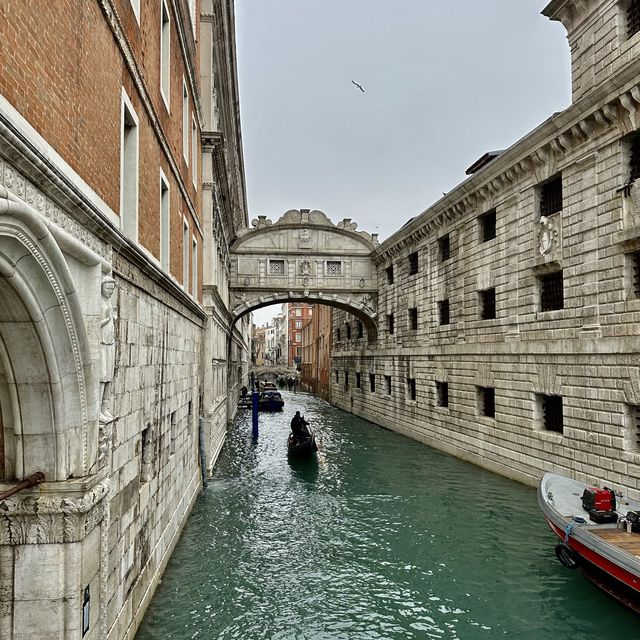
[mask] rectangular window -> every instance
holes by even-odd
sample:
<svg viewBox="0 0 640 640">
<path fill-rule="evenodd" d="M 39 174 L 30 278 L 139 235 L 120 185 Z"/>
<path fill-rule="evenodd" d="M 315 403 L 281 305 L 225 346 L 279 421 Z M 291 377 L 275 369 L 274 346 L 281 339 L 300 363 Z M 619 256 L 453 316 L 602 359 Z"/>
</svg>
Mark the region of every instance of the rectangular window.
<svg viewBox="0 0 640 640">
<path fill-rule="evenodd" d="M 169 190 L 169 186 L 164 175 L 161 170 L 160 177 L 160 259 L 161 267 L 165 272 L 169 272 L 170 231 L 170 213 Z"/>
<path fill-rule="evenodd" d="M 480 320 L 496 319 L 496 302 L 495 288 L 479 291 Z"/>
<path fill-rule="evenodd" d="M 628 405 L 629 424 L 628 435 L 626 439 L 627 441 L 627 450 L 636 451 L 640 451 L 640 406 L 636 405 Z"/>
<path fill-rule="evenodd" d="M 194 298 L 198 298 L 198 247 L 197 240 L 192 237 L 192 257 L 191 255 L 192 263 L 192 275 L 191 280 L 192 294 Z"/>
<path fill-rule="evenodd" d="M 341 332 L 340 327 L 337 327 L 336 330 L 336 342 L 340 342 L 341 338 Z"/>
<path fill-rule="evenodd" d="M 636 33 L 640 32 L 640 0 L 628 0 L 628 4 L 626 12 L 627 24 L 627 34 L 628 38 L 633 37 Z"/>
<path fill-rule="evenodd" d="M 408 309 L 409 330 L 414 331 L 418 329 L 418 311 L 416 307 Z"/>
<path fill-rule="evenodd" d="M 296 320 L 295 323 L 295 328 L 297 329 L 301 329 L 302 327 L 302 321 L 300 320 Z"/>
<path fill-rule="evenodd" d="M 138 239 L 138 223 L 139 157 L 138 120 L 131 103 L 123 90 L 122 94 L 121 115 L 121 161 L 120 190 L 120 222 L 123 233 L 135 243 Z"/>
<path fill-rule="evenodd" d="M 344 372 L 344 391 L 348 391 L 349 387 L 349 373 L 346 369 Z"/>
<path fill-rule="evenodd" d="M 407 391 L 408 399 L 414 401 L 416 400 L 416 380 L 412 378 L 407 378 Z"/>
<path fill-rule="evenodd" d="M 386 325 L 387 331 L 390 335 L 394 333 L 394 315 L 392 314 L 387 314 L 386 317 Z"/>
<path fill-rule="evenodd" d="M 183 77 L 182 110 L 183 108 L 182 119 L 182 130 L 183 156 L 188 166 L 189 150 L 189 100 L 187 86 Z"/>
<path fill-rule="evenodd" d="M 359 372 L 355 372 L 355 384 L 357 389 L 361 389 L 361 373 Z"/>
<path fill-rule="evenodd" d="M 450 324 L 450 316 L 449 299 L 443 300 L 438 302 L 439 324 L 442 325 L 446 325 Z"/>
<path fill-rule="evenodd" d="M 300 341 L 301 343 L 301 333 L 296 333 L 295 336 L 295 342 L 299 343 Z"/>
<path fill-rule="evenodd" d="M 479 216 L 479 232 L 480 242 L 483 243 L 491 240 L 496 237 L 496 209 L 493 209 Z"/>
<path fill-rule="evenodd" d="M 272 276 L 285 276 L 285 267 L 284 260 L 269 260 L 269 274 Z"/>
<path fill-rule="evenodd" d="M 190 239 L 189 226 L 185 217 L 183 220 L 183 236 L 182 240 L 183 258 L 183 287 L 185 291 L 189 291 L 189 259 Z"/>
<path fill-rule="evenodd" d="M 296 347 L 296 353 L 297 357 L 300 357 L 302 354 L 302 347 Z"/>
<path fill-rule="evenodd" d="M 447 234 L 438 239 L 438 243 L 440 259 L 443 262 L 449 260 L 451 255 L 450 248 L 450 238 L 449 234 Z"/>
<path fill-rule="evenodd" d="M 628 259 L 630 264 L 630 268 L 631 280 L 633 296 L 636 298 L 640 298 L 640 251 L 628 254 Z"/>
<path fill-rule="evenodd" d="M 175 411 L 171 413 L 170 420 L 170 455 L 174 454 L 176 450 L 176 446 L 177 426 L 176 412 Z"/>
<path fill-rule="evenodd" d="M 192 120 L 192 141 L 191 139 L 192 147 L 192 178 L 194 186 L 197 186 L 198 176 L 198 133 L 195 117 Z"/>
<path fill-rule="evenodd" d="M 141 463 L 140 478 L 141 482 L 149 482 L 153 476 L 153 452 L 151 426 L 149 426 L 143 430 L 141 434 L 141 452 L 140 457 Z"/>
<path fill-rule="evenodd" d="M 562 179 L 561 174 L 558 174 L 539 186 L 540 212 L 540 216 L 548 216 L 561 211 L 563 207 L 563 198 Z"/>
<path fill-rule="evenodd" d="M 560 433 L 563 433 L 563 400 L 562 396 L 550 395 L 539 395 L 538 400 L 541 412 L 542 419 L 542 423 L 544 430 Z"/>
<path fill-rule="evenodd" d="M 408 256 L 409 275 L 414 275 L 418 273 L 419 269 L 419 256 L 418 252 L 414 252 Z"/>
<path fill-rule="evenodd" d="M 357 321 L 357 338 L 363 338 L 364 334 L 364 329 L 363 324 L 361 321 Z"/>
<path fill-rule="evenodd" d="M 477 387 L 477 402 L 478 414 L 484 416 L 494 418 L 495 416 L 495 388 Z"/>
<path fill-rule="evenodd" d="M 386 394 L 391 396 L 391 376 L 385 376 L 387 375 L 384 376 Z"/>
<path fill-rule="evenodd" d="M 540 307 L 541 311 L 546 311 L 563 309 L 564 305 L 563 292 L 563 271 L 559 271 L 540 276 Z"/>
<path fill-rule="evenodd" d="M 161 0 L 161 14 L 160 37 L 160 85 L 161 93 L 168 109 L 169 106 L 170 92 L 170 16 L 167 4 L 165 0 Z"/>
<path fill-rule="evenodd" d="M 393 284 L 394 282 L 394 272 L 393 265 L 388 266 L 385 271 L 388 285 L 389 284 Z"/>
<path fill-rule="evenodd" d="M 629 137 L 629 164 L 630 174 L 629 179 L 631 183 L 640 177 L 640 132 L 637 132 Z M 640 4 L 640 0 L 638 0 L 638 4 Z"/>
<path fill-rule="evenodd" d="M 296 308 L 295 311 L 295 316 L 297 317 L 301 317 L 302 315 L 302 309 L 300 308 Z M 283 274 L 284 276 L 284 273 Z"/>
<path fill-rule="evenodd" d="M 334 370 L 334 379 L 336 384 L 338 384 L 339 380 L 339 374 L 338 370 Z"/>
<path fill-rule="evenodd" d="M 342 274 L 341 265 L 341 261 L 326 261 L 326 276 L 341 276 Z"/>
<path fill-rule="evenodd" d="M 435 381 L 436 389 L 436 401 L 438 406 L 445 407 L 449 407 L 448 388 L 448 382 Z"/>
<path fill-rule="evenodd" d="M 375 374 L 371 373 L 369 376 L 370 391 L 371 393 L 375 393 L 376 387 L 376 378 Z"/>
<path fill-rule="evenodd" d="M 346 323 L 346 337 L 348 340 L 351 339 L 351 327 L 350 323 Z"/>
</svg>

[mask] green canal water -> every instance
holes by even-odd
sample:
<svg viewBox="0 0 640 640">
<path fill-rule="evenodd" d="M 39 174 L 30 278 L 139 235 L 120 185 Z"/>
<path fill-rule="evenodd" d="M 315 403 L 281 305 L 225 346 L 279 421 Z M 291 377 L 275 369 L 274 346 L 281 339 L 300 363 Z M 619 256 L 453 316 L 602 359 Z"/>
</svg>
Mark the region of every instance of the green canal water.
<svg viewBox="0 0 640 640">
<path fill-rule="evenodd" d="M 208 490 L 199 497 L 136 639 L 276 640 L 453 639 L 593 640 L 640 639 L 640 619 L 601 593 L 579 574 L 563 568 L 553 555 L 555 540 L 538 509 L 534 490 L 494 475 L 349 415 L 309 395 L 285 393 L 285 413 L 261 416 L 259 442 L 252 443 L 250 414 L 240 414 L 231 429 Z M 299 408 L 323 438 L 324 452 L 316 463 L 288 463 L 285 444 L 291 414 Z"/>
</svg>

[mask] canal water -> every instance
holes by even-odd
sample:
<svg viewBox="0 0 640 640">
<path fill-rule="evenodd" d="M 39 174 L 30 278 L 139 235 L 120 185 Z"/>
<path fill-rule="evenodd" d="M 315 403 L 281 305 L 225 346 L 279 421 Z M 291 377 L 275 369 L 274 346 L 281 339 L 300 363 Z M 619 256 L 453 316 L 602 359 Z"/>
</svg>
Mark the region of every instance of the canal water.
<svg viewBox="0 0 640 640">
<path fill-rule="evenodd" d="M 640 619 L 600 592 L 577 573 L 564 569 L 554 557 L 554 539 L 537 507 L 535 491 L 489 473 L 341 411 L 310 395 L 285 393 L 285 413 L 261 416 L 259 441 L 252 443 L 250 413 L 241 413 L 235 420 L 207 491 L 201 494 L 135 639 L 276 640 L 454 639 L 591 640 L 640 639 Z M 285 446 L 291 417 L 299 408 L 322 438 L 324 451 L 316 462 L 288 463 Z"/>
</svg>

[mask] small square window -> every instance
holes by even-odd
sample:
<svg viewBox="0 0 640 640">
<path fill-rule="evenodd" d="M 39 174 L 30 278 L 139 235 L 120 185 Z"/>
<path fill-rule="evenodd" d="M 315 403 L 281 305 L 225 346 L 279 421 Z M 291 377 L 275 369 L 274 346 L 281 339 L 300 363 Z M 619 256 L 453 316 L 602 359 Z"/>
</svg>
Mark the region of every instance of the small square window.
<svg viewBox="0 0 640 640">
<path fill-rule="evenodd" d="M 393 314 L 389 314 L 387 315 L 386 316 L 386 322 L 387 330 L 389 334 L 393 334 L 394 332 L 394 316 Z"/>
<path fill-rule="evenodd" d="M 478 405 L 478 414 L 491 418 L 495 417 L 495 388 L 479 387 L 477 388 L 478 394 L 477 393 Z"/>
<path fill-rule="evenodd" d="M 627 26 L 627 37 L 630 38 L 640 31 L 640 0 L 627 0 L 626 16 Z"/>
<path fill-rule="evenodd" d="M 273 276 L 285 276 L 285 267 L 284 260 L 269 260 L 269 274 Z"/>
<path fill-rule="evenodd" d="M 559 310 L 564 308 L 563 287 L 563 272 L 559 271 L 543 275 L 540 279 L 540 307 L 541 311 Z"/>
<path fill-rule="evenodd" d="M 449 234 L 447 234 L 438 239 L 438 243 L 440 259 L 443 262 L 449 260 L 451 255 L 450 248 L 450 238 Z"/>
<path fill-rule="evenodd" d="M 540 407 L 543 427 L 545 431 L 550 431 L 559 433 L 563 433 L 563 400 L 562 396 L 550 395 L 539 395 L 538 400 Z"/>
<path fill-rule="evenodd" d="M 371 373 L 369 376 L 370 391 L 371 393 L 375 393 L 376 387 L 376 378 L 375 374 Z"/>
<path fill-rule="evenodd" d="M 479 292 L 480 315 L 480 319 L 484 320 L 496 318 L 496 304 L 495 287 L 490 289 L 484 290 Z"/>
<path fill-rule="evenodd" d="M 438 302 L 439 322 L 440 325 L 446 325 L 450 324 L 450 314 L 449 299 L 443 300 Z"/>
<path fill-rule="evenodd" d="M 436 388 L 436 401 L 438 406 L 445 407 L 449 407 L 448 388 L 448 382 L 437 381 L 435 382 Z"/>
<path fill-rule="evenodd" d="M 414 331 L 418 329 L 418 311 L 416 307 L 408 309 L 409 330 Z"/>
<path fill-rule="evenodd" d="M 357 389 L 361 389 L 361 373 L 359 372 L 355 372 L 355 384 Z"/>
<path fill-rule="evenodd" d="M 560 173 L 539 186 L 540 212 L 540 216 L 548 216 L 561 211 L 563 207 L 563 199 L 562 178 Z"/>
<path fill-rule="evenodd" d="M 479 216 L 479 224 L 480 242 L 483 243 L 491 240 L 496 237 L 496 209 L 493 209 Z"/>
<path fill-rule="evenodd" d="M 414 252 L 408 256 L 409 275 L 414 275 L 418 273 L 419 269 L 419 256 L 418 252 Z"/>
<path fill-rule="evenodd" d="M 341 264 L 343 264 L 339 261 L 326 261 L 326 276 L 342 276 Z"/>
<path fill-rule="evenodd" d="M 385 271 L 388 285 L 389 284 L 393 284 L 394 282 L 394 272 L 393 265 L 388 266 Z"/>
<path fill-rule="evenodd" d="M 416 395 L 416 380 L 412 378 L 407 378 L 407 393 L 408 397 L 411 401 L 415 401 L 417 396 Z"/>
<path fill-rule="evenodd" d="M 386 376 L 384 376 L 386 394 L 391 396 L 391 376 L 384 375 Z"/>
</svg>

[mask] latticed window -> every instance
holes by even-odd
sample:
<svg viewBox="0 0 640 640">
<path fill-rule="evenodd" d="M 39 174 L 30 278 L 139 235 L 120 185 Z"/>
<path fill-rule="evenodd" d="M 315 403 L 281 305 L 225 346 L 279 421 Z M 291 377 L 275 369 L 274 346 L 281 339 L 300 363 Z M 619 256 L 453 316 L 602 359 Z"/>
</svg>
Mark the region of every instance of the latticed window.
<svg viewBox="0 0 640 640">
<path fill-rule="evenodd" d="M 342 263 L 339 261 L 327 261 L 327 267 L 326 274 L 329 276 L 342 276 L 342 268 L 341 270 Z"/>
<path fill-rule="evenodd" d="M 630 181 L 634 181 L 640 177 L 640 131 L 632 135 L 629 140 L 630 152 Z"/>
<path fill-rule="evenodd" d="M 480 233 L 480 242 L 486 242 L 495 238 L 496 236 L 496 210 L 492 209 L 479 217 Z"/>
<path fill-rule="evenodd" d="M 496 319 L 496 301 L 495 288 L 480 291 L 480 318 L 483 320 L 492 319 Z"/>
<path fill-rule="evenodd" d="M 269 260 L 269 271 L 270 275 L 277 276 L 285 276 L 285 267 L 284 260 Z"/>
<path fill-rule="evenodd" d="M 479 414 L 488 417 L 495 417 L 495 388 L 478 387 L 478 406 Z"/>
<path fill-rule="evenodd" d="M 391 376 L 386 376 L 385 374 L 384 378 L 385 382 L 385 387 L 387 395 L 391 395 Z"/>
<path fill-rule="evenodd" d="M 563 288 L 563 272 L 559 271 L 543 275 L 540 280 L 541 311 L 546 311 L 562 309 L 564 307 Z"/>
<path fill-rule="evenodd" d="M 631 269 L 632 288 L 634 296 L 637 298 L 640 298 L 640 251 L 629 254 L 629 258 Z"/>
<path fill-rule="evenodd" d="M 627 36 L 630 38 L 640 31 L 640 0 L 630 0 L 627 9 Z"/>
<path fill-rule="evenodd" d="M 407 378 L 407 390 L 408 396 L 410 400 L 415 401 L 416 399 L 416 380 L 411 378 Z"/>
<path fill-rule="evenodd" d="M 409 271 L 409 275 L 414 275 L 418 273 L 419 269 L 419 259 L 418 252 L 414 252 L 408 256 Z"/>
<path fill-rule="evenodd" d="M 543 426 L 545 430 L 554 432 L 563 433 L 563 401 L 562 396 L 550 395 L 540 395 L 540 401 Z"/>
<path fill-rule="evenodd" d="M 389 334 L 393 334 L 394 332 L 394 315 L 389 313 L 386 317 L 387 326 L 387 330 Z"/>
<path fill-rule="evenodd" d="M 374 393 L 376 389 L 376 378 L 375 374 L 371 373 L 370 375 L 369 373 L 370 393 Z"/>
<path fill-rule="evenodd" d="M 439 325 L 448 325 L 450 322 L 450 318 L 449 299 L 443 300 L 438 302 L 439 318 Z"/>
<path fill-rule="evenodd" d="M 449 407 L 448 382 L 435 381 L 436 389 L 436 398 L 438 406 L 445 407 Z"/>
<path fill-rule="evenodd" d="M 636 405 L 629 405 L 630 417 L 630 434 L 629 443 L 632 450 L 640 451 L 640 406 Z"/>
<path fill-rule="evenodd" d="M 418 312 L 417 308 L 408 308 L 409 326 L 409 330 L 418 330 Z"/>
<path fill-rule="evenodd" d="M 440 258 L 441 261 L 445 261 L 450 259 L 450 237 L 448 233 L 440 238 L 439 238 L 438 242 Z"/>
<path fill-rule="evenodd" d="M 540 216 L 548 216 L 562 210 L 563 204 L 562 179 L 561 175 L 556 176 L 540 186 Z"/>
<path fill-rule="evenodd" d="M 391 265 L 385 269 L 386 273 L 387 281 L 388 284 L 393 284 L 394 282 L 394 272 L 393 265 Z"/>
<path fill-rule="evenodd" d="M 357 389 L 361 389 L 361 373 L 359 372 L 355 372 L 355 384 Z"/>
</svg>

